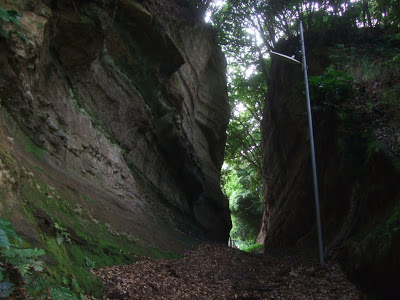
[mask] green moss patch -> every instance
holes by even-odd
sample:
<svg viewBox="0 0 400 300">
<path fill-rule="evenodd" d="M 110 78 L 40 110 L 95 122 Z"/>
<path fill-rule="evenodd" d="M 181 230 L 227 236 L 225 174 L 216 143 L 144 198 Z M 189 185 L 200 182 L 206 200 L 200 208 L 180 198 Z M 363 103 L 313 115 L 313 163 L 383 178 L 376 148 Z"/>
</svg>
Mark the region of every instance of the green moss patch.
<svg viewBox="0 0 400 300">
<path fill-rule="evenodd" d="M 24 142 L 26 151 L 34 155 L 36 158 L 41 159 L 43 158 L 43 156 L 46 152 L 46 150 L 36 145 L 36 144 L 33 140 L 29 139 Z"/>
<path fill-rule="evenodd" d="M 91 273 L 90 269 L 114 265 L 134 263 L 136 261 L 135 254 L 157 258 L 176 258 L 177 256 L 143 244 L 136 240 L 126 235 L 113 232 L 108 224 L 104 224 L 92 218 L 89 212 L 71 199 L 66 199 L 53 188 L 40 182 L 32 184 L 22 184 L 21 195 L 24 203 L 24 210 L 26 217 L 40 234 L 41 244 L 46 253 L 46 260 L 48 271 L 53 282 L 69 288 L 78 294 L 90 294 L 98 297 L 103 293 L 104 287 L 97 277 Z M 96 201 L 87 196 L 77 195 L 86 201 L 96 203 Z"/>
<path fill-rule="evenodd" d="M 7 127 L 7 123 L 12 124 L 12 118 L 7 111 L 1 110 L 0 116 L 7 134 L 0 130 L 0 158 L 7 169 L 11 170 L 17 181 L 18 190 L 14 190 L 13 195 L 18 203 L 10 205 L 12 200 L 0 188 L 0 198 L 3 208 L 0 214 L 9 221 L 12 212 L 16 209 L 20 211 L 27 222 L 27 226 L 38 235 L 22 241 L 27 248 L 38 247 L 44 249 L 46 253 L 43 259 L 45 263 L 50 282 L 56 286 L 72 290 L 77 298 L 80 295 L 92 295 L 100 298 L 105 288 L 99 279 L 91 273 L 91 269 L 115 265 L 135 263 L 137 255 L 155 258 L 178 258 L 176 254 L 163 251 L 145 244 L 132 235 L 116 232 L 111 225 L 99 221 L 86 206 L 98 206 L 99 202 L 93 197 L 63 187 L 63 183 L 52 176 L 44 166 L 34 165 L 37 177 L 18 176 L 21 166 L 14 156 L 13 148 L 7 137 L 12 136 L 23 151 L 31 153 L 36 160 L 46 160 L 47 151 L 39 146 L 19 128 Z M 46 178 L 51 178 L 58 188 L 48 185 Z"/>
</svg>

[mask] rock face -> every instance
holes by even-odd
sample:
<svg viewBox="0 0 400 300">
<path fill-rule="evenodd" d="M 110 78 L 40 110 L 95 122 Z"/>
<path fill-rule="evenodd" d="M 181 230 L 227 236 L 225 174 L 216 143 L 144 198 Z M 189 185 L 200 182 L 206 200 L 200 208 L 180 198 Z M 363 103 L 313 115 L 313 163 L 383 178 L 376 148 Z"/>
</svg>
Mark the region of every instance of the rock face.
<svg viewBox="0 0 400 300">
<path fill-rule="evenodd" d="M 117 1 L 33 1 L 26 4 L 22 1 L 14 1 L 13 6 L 22 12 L 21 27 L 17 28 L 29 41 L 24 42 L 16 37 L 10 40 L 1 40 L 0 53 L 0 77 L 1 121 L 4 141 L 10 148 L 11 155 L 15 161 L 16 183 L 9 189 L 8 198 L 14 200 L 15 208 L 9 208 L 14 217 L 23 215 L 18 193 L 19 187 L 25 184 L 25 174 L 30 174 L 41 184 L 53 187 L 60 195 L 82 210 L 90 212 L 91 219 L 105 224 L 114 232 L 127 234 L 144 243 L 167 250 L 178 250 L 184 248 L 184 243 L 198 234 L 221 242 L 227 240 L 231 225 L 227 199 L 220 190 L 219 181 L 226 136 L 225 130 L 229 117 L 225 73 L 225 60 L 209 28 L 200 22 L 194 22 L 190 11 L 170 1 L 157 4 L 168 6 L 167 13 L 161 14 L 152 1 L 121 0 Z M 6 142 L 5 137 L 10 137 L 16 142 L 12 145 Z M 46 216 L 51 219 L 65 218 L 60 212 L 60 216 Z M 5 199 L 4 207 L 13 206 Z"/>
<path fill-rule="evenodd" d="M 351 113 L 351 118 L 344 121 L 338 117 L 338 108 L 324 112 L 313 111 L 316 152 L 325 254 L 328 259 L 332 255 L 340 255 L 349 274 L 368 292 L 389 298 L 398 292 L 397 283 L 400 277 L 398 255 L 400 240 L 398 232 L 400 193 L 399 185 L 400 175 L 384 149 L 370 151 L 372 146 L 362 133 L 370 130 L 365 125 L 372 126 L 370 121 L 366 121 L 362 111 L 357 109 L 363 105 L 355 95 L 344 102 L 359 105 Z M 258 238 L 268 248 L 278 246 L 305 246 L 315 248 L 317 259 L 317 240 L 309 139 L 304 88 L 303 74 L 301 69 L 284 61 L 272 57 L 268 95 L 262 126 L 264 159 L 263 164 L 265 173 L 270 179 L 266 179 L 263 184 L 263 191 L 265 206 L 262 229 Z M 346 43 L 354 47 L 372 42 L 368 40 L 357 40 L 357 36 L 348 38 L 341 36 L 323 39 L 309 36 L 307 41 L 308 47 L 309 75 L 320 75 L 329 64 L 330 47 L 336 43 Z M 289 55 L 295 54 L 298 47 L 298 41 L 290 41 L 279 44 L 277 51 Z M 328 99 L 313 98 L 313 106 L 323 105 Z"/>
</svg>

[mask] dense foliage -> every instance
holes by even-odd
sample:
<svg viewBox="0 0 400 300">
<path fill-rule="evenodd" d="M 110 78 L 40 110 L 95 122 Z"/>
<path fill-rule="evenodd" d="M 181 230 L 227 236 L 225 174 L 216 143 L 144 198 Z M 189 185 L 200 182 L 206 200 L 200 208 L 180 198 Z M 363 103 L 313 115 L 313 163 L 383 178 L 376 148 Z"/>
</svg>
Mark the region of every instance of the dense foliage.
<svg viewBox="0 0 400 300">
<path fill-rule="evenodd" d="M 223 183 L 224 189 L 230 201 L 230 208 L 233 227 L 231 231 L 231 238 L 236 241 L 235 244 L 240 247 L 255 243 L 254 242 L 256 236 L 257 236 L 261 223 L 261 219 L 263 212 L 263 202 L 262 202 L 260 186 L 261 179 L 257 177 L 257 171 L 247 165 L 247 168 L 243 167 L 224 165 L 223 172 Z M 254 183 L 250 181 L 254 179 Z"/>
<path fill-rule="evenodd" d="M 230 205 L 233 227 L 231 234 L 232 239 L 241 241 L 238 243 L 253 243 L 260 227 L 263 210 L 261 182 L 262 182 L 262 161 L 260 124 L 262 117 L 263 103 L 266 91 L 266 82 L 260 74 L 255 74 L 247 78 L 239 64 L 231 63 L 230 81 L 228 85 L 229 96 L 231 108 L 231 115 L 230 122 L 227 129 L 228 137 L 226 149 L 225 164 L 223 170 L 223 184 L 225 192 L 230 199 Z"/>
<path fill-rule="evenodd" d="M 228 86 L 230 103 L 232 108 L 231 113 L 231 119 L 227 129 L 228 137 L 225 160 L 225 166 L 223 170 L 224 189 L 230 200 L 230 206 L 233 224 L 233 228 L 231 232 L 231 236 L 234 240 L 238 240 L 245 243 L 253 243 L 260 227 L 263 209 L 261 183 L 262 181 L 262 161 L 260 124 L 262 116 L 262 105 L 266 90 L 265 82 L 261 76 L 252 76 L 246 79 L 241 72 L 240 67 L 235 70 L 231 72 L 231 81 Z"/>
</svg>

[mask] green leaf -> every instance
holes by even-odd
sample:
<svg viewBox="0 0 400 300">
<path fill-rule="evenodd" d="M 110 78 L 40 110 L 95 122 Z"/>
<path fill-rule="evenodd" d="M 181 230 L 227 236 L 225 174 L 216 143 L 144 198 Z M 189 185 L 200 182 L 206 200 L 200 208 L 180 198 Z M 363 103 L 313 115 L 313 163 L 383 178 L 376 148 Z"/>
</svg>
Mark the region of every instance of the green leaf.
<svg viewBox="0 0 400 300">
<path fill-rule="evenodd" d="M 3 231 L 5 230 L 0 229 L 0 247 L 6 248 L 8 249 L 10 245 L 9 242 L 8 238 L 5 232 Z"/>
<path fill-rule="evenodd" d="M 8 14 L 6 10 L 0 7 L 0 18 L 3 22 L 7 22 L 8 20 Z"/>
<path fill-rule="evenodd" d="M 20 15 L 17 11 L 13 10 L 6 10 L 0 7 L 0 19 L 4 22 L 10 22 L 16 24 L 16 25 L 20 25 L 20 23 L 18 21 L 19 17 L 20 19 Z"/>
<path fill-rule="evenodd" d="M 29 272 L 31 268 L 39 270 L 42 266 L 42 262 L 35 260 L 40 256 L 44 255 L 45 251 L 41 249 L 19 249 L 11 247 L 8 249 L 4 249 L 0 252 L 5 259 L 5 262 L 10 264 L 17 268 L 20 274 L 24 276 Z"/>
<path fill-rule="evenodd" d="M 31 267 L 34 271 L 38 272 L 42 272 L 43 270 L 43 262 L 41 261 L 34 260 L 30 260 Z"/>
<path fill-rule="evenodd" d="M 9 237 L 11 237 L 17 240 L 17 241 L 21 241 L 21 239 L 15 232 L 13 228 L 11 223 L 2 219 L 0 219 L 0 229 L 4 231 L 5 234 Z"/>
<path fill-rule="evenodd" d="M 14 285 L 12 283 L 6 282 L 0 282 L 0 298 L 8 298 L 10 296 L 14 289 Z"/>
<path fill-rule="evenodd" d="M 21 17 L 20 16 L 18 12 L 14 10 L 7 10 L 7 13 L 10 17 L 17 18 L 17 19 Z"/>
<path fill-rule="evenodd" d="M 59 246 L 62 244 L 63 240 L 64 240 L 62 235 L 58 234 L 57 233 L 56 241 Z"/>
<path fill-rule="evenodd" d="M 57 223 L 54 224 L 54 225 L 56 229 L 60 230 L 61 231 L 65 231 L 66 229 Z"/>
<path fill-rule="evenodd" d="M 17 266 L 16 266 L 18 270 L 21 275 L 22 276 L 24 277 L 28 272 L 30 268 L 30 264 L 26 263 L 27 264 L 21 264 Z"/>
<path fill-rule="evenodd" d="M 71 300 L 75 299 L 72 295 L 70 290 L 68 288 L 57 286 L 50 286 L 49 292 L 51 298 L 61 300 Z"/>
<path fill-rule="evenodd" d="M 24 276 L 29 273 L 29 271 L 33 270 L 39 272 L 43 271 L 43 262 L 39 260 L 36 260 L 37 257 L 43 255 L 45 252 L 41 249 L 18 249 L 12 248 L 8 250 L 3 252 L 4 257 L 6 262 L 16 267 L 21 275 Z"/>
</svg>

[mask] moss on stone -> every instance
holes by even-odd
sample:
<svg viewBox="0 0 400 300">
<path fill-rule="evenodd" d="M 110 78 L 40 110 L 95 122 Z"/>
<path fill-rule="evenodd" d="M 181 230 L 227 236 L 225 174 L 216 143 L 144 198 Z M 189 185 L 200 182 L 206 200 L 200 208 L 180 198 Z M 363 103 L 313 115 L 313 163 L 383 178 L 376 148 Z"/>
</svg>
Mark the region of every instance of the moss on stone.
<svg viewBox="0 0 400 300">
<path fill-rule="evenodd" d="M 46 150 L 36 145 L 36 144 L 33 140 L 29 139 L 25 145 L 26 150 L 34 155 L 36 158 L 41 159 L 43 158 L 43 156 L 46 152 Z"/>
<path fill-rule="evenodd" d="M 31 185 L 24 183 L 21 189 L 21 196 L 24 203 L 24 210 L 26 218 L 39 233 L 42 247 L 46 252 L 46 261 L 51 280 L 56 284 L 66 286 L 78 294 L 90 294 L 98 297 L 103 293 L 104 287 L 97 277 L 90 272 L 90 268 L 132 263 L 136 261 L 135 254 L 157 258 L 178 258 L 176 254 L 167 252 L 145 245 L 139 241 L 131 241 L 127 235 L 110 232 L 110 228 L 98 221 L 90 218 L 88 211 L 84 208 L 77 210 L 73 199 L 66 199 L 57 193 L 55 189 L 40 182 L 36 182 Z M 57 229 L 54 224 L 64 229 L 72 241 L 62 240 L 61 242 L 57 240 Z M 41 226 L 37 223 L 45 219 L 47 227 Z M 90 197 L 82 196 L 86 201 L 95 202 L 94 200 L 89 201 Z"/>
</svg>

